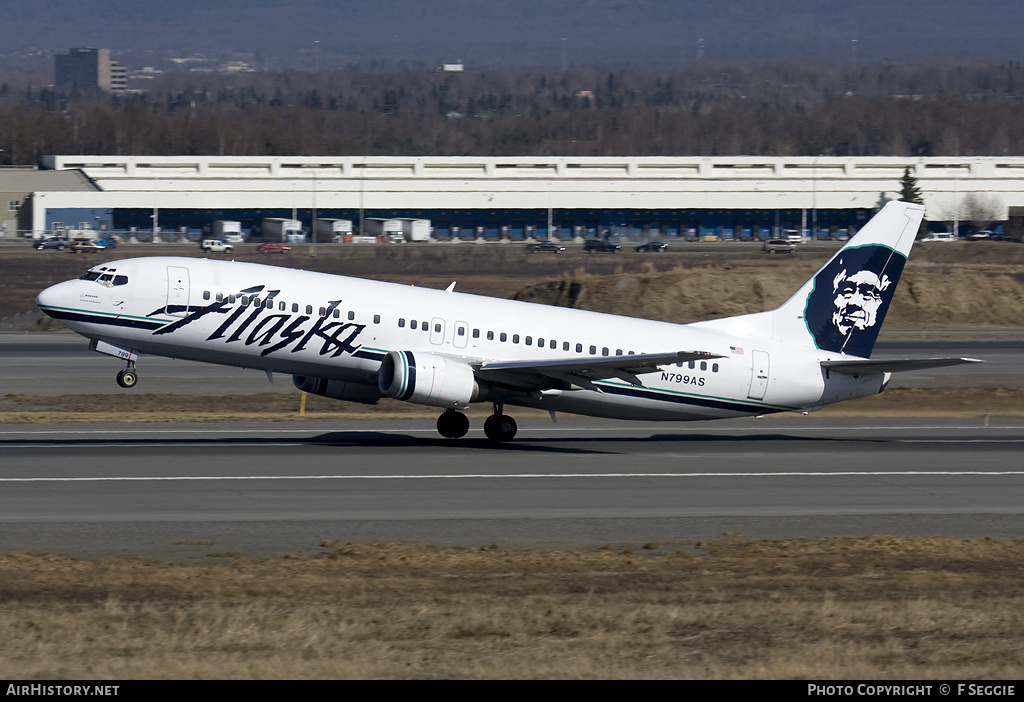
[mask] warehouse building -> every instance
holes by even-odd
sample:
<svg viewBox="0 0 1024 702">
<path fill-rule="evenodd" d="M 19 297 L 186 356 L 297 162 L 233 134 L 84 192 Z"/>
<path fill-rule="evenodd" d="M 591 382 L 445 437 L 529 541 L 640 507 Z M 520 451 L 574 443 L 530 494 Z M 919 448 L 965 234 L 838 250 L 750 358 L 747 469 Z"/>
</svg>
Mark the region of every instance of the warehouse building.
<svg viewBox="0 0 1024 702">
<path fill-rule="evenodd" d="M 430 219 L 437 240 L 523 240 L 550 234 L 564 239 L 625 235 L 635 238 L 766 238 L 787 229 L 822 238 L 852 235 L 883 202 L 899 196 L 900 180 L 907 168 L 918 182 L 933 229 L 946 230 L 955 222 L 987 227 L 1024 214 L 1024 158 L 1000 157 L 941 158 L 855 157 L 515 157 L 250 157 L 50 156 L 43 165 L 54 174 L 75 171 L 93 186 L 93 190 L 39 189 L 26 199 L 34 236 L 88 222 L 93 229 L 142 233 L 154 229 L 198 239 L 215 220 L 235 220 L 257 235 L 263 218 L 291 218 L 310 223 L 314 210 L 318 217 L 350 219 L 357 224 L 371 218 Z"/>
</svg>

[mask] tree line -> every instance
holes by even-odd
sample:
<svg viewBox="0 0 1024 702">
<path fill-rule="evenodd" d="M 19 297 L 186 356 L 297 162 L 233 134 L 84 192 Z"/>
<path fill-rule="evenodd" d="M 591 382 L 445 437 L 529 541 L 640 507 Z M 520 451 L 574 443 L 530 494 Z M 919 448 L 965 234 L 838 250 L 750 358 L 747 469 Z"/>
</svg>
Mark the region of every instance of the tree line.
<svg viewBox="0 0 1024 702">
<path fill-rule="evenodd" d="M 564 70 L 532 68 L 453 73 L 429 70 L 220 73 L 169 73 L 131 83 L 138 90 L 122 95 L 59 91 L 50 86 L 8 83 L 0 84 L 0 164 L 34 165 L 45 154 L 235 155 L 700 156 L 746 155 L 923 156 L 1021 155 L 1024 151 L 1024 76 L 1019 63 L 846 66 L 800 63 L 754 65 L 705 62 L 670 71 L 613 70 L 577 65 Z"/>
</svg>

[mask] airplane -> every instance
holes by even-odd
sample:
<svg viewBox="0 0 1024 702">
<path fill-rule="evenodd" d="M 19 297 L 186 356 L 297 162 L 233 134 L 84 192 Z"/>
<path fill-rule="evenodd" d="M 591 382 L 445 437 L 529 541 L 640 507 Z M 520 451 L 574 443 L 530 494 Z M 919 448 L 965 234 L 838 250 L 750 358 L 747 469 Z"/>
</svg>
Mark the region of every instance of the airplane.
<svg viewBox="0 0 1024 702">
<path fill-rule="evenodd" d="M 36 298 L 39 309 L 90 340 L 89 349 L 122 359 L 126 365 L 115 377 L 120 387 L 136 387 L 139 356 L 148 354 L 265 371 L 272 383 L 274 373 L 290 374 L 299 390 L 339 400 L 373 405 L 385 397 L 442 409 L 436 428 L 444 438 L 462 438 L 471 428 L 464 410 L 474 403 L 491 403 L 493 411 L 483 424 L 485 436 L 496 442 L 513 440 L 518 428 L 505 406 L 546 409 L 554 420 L 559 412 L 619 419 L 682 421 L 813 411 L 837 402 L 881 393 L 893 373 L 981 361 L 957 357 L 874 359 L 869 358 L 923 216 L 923 206 L 895 201 L 887 204 L 784 304 L 771 311 L 682 325 L 453 292 L 455 283 L 440 290 L 240 262 L 182 257 L 151 257 L 120 260 L 92 266 L 81 277 L 45 288 Z"/>
</svg>

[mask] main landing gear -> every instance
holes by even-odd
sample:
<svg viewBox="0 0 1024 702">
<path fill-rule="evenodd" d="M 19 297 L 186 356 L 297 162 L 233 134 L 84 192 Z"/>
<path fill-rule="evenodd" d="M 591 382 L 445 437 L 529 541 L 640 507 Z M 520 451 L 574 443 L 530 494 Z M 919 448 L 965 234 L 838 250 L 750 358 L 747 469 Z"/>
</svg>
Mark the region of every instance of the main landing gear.
<svg viewBox="0 0 1024 702">
<path fill-rule="evenodd" d="M 462 413 L 448 408 L 437 420 L 437 430 L 444 438 L 461 438 L 468 432 L 470 425 L 469 419 Z"/>
<path fill-rule="evenodd" d="M 138 377 L 135 369 L 135 365 L 134 361 L 129 361 L 126 368 L 118 373 L 116 377 L 116 380 L 119 386 L 123 388 L 132 388 L 138 383 Z"/>
<path fill-rule="evenodd" d="M 498 442 L 504 442 L 512 440 L 517 432 L 517 424 L 513 418 L 502 413 L 502 406 L 499 402 L 494 404 L 494 412 L 484 423 L 484 432 L 488 439 Z M 470 426 L 469 419 L 462 413 L 448 408 L 437 420 L 437 430 L 444 438 L 460 438 L 466 435 Z"/>
</svg>

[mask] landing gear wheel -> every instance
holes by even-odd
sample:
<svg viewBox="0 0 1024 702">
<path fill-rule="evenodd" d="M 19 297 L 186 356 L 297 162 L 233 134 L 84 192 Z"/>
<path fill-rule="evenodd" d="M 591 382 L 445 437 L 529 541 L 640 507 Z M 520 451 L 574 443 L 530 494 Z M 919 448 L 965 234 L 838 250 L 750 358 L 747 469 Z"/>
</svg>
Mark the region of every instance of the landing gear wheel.
<svg viewBox="0 0 1024 702">
<path fill-rule="evenodd" d="M 466 435 L 470 426 L 469 420 L 463 413 L 452 410 L 447 410 L 437 419 L 437 430 L 444 438 L 460 438 Z"/>
<path fill-rule="evenodd" d="M 138 377 L 136 373 L 133 369 L 126 369 L 119 372 L 116 377 L 118 385 L 123 388 L 132 388 L 138 383 Z"/>
<path fill-rule="evenodd" d="M 512 417 L 502 414 L 493 414 L 484 422 L 484 430 L 486 437 L 493 441 L 502 442 L 513 440 L 517 432 L 517 425 L 515 421 Z"/>
</svg>

